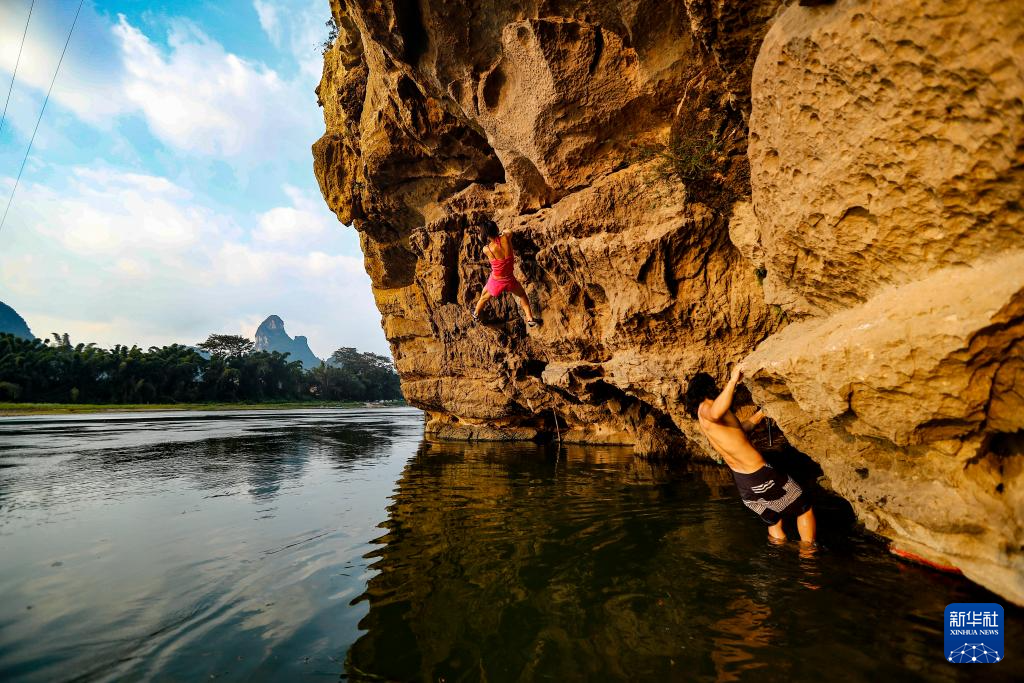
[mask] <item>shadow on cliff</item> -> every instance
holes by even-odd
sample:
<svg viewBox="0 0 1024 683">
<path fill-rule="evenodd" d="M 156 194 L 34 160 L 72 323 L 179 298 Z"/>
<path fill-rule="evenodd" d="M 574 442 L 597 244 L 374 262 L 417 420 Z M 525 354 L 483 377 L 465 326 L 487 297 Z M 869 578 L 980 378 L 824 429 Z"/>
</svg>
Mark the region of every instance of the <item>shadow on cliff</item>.
<svg viewBox="0 0 1024 683">
<path fill-rule="evenodd" d="M 851 504 L 832 490 L 820 466 L 812 458 L 793 447 L 779 428 L 768 418 L 752 436 L 751 441 L 773 468 L 787 473 L 799 483 L 814 507 L 820 535 L 827 544 L 830 536 L 849 534 L 859 526 Z"/>
</svg>

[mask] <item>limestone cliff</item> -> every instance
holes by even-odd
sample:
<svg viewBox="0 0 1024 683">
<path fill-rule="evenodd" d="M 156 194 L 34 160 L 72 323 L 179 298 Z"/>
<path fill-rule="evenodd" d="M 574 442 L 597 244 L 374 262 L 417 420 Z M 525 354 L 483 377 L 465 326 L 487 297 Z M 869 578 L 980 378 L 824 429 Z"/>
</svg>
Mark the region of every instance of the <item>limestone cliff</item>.
<svg viewBox="0 0 1024 683">
<path fill-rule="evenodd" d="M 749 152 L 753 192 L 752 203 L 738 206 L 730 229 L 739 248 L 764 274 L 764 298 L 795 322 L 763 343 L 747 360 L 754 399 L 776 418 L 793 444 L 819 461 L 834 488 L 851 502 L 862 521 L 906 550 L 962 569 L 965 574 L 1020 603 L 1024 602 L 1024 295 L 1024 216 L 1020 202 L 1024 178 L 1024 13 L 1018 2 L 932 0 L 894 3 L 843 2 L 814 11 L 789 6 L 764 38 L 753 75 Z"/>
<path fill-rule="evenodd" d="M 318 92 L 328 130 L 312 149 L 323 196 L 342 222 L 356 227 L 407 399 L 429 414 L 428 430 L 448 437 L 527 438 L 557 430 L 566 440 L 628 443 L 647 455 L 705 449 L 681 402 L 688 380 L 700 371 L 723 377 L 731 363 L 746 359 L 749 389 L 795 445 L 820 463 L 834 490 L 848 498 L 867 525 L 922 556 L 952 564 L 1017 602 L 1024 602 L 1024 550 L 1022 469 L 1024 294 L 1019 190 L 1022 178 L 1022 18 L 1010 3 L 925 1 L 904 3 L 689 0 L 522 1 L 331 0 L 339 35 L 327 52 Z M 545 324 L 527 332 L 512 301 L 501 301 L 483 326 L 474 325 L 469 310 L 487 275 L 473 221 L 493 215 L 520 252 L 517 270 Z"/>
</svg>

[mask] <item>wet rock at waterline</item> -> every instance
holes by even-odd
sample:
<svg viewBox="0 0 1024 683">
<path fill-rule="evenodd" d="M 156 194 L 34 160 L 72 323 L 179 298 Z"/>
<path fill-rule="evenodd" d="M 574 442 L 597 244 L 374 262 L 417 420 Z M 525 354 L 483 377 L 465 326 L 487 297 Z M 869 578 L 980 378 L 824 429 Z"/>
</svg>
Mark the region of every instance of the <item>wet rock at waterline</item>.
<svg viewBox="0 0 1024 683">
<path fill-rule="evenodd" d="M 750 390 L 798 448 L 820 463 L 835 490 L 852 502 L 866 525 L 925 558 L 949 565 L 1022 604 L 1022 450 L 1021 272 L 1022 66 L 1014 48 L 1024 39 L 1024 18 L 1004 2 L 675 3 L 634 2 L 507 3 L 484 7 L 472 2 L 333 2 L 339 36 L 327 52 L 319 94 L 327 130 L 313 148 L 315 170 L 328 206 L 359 231 L 367 268 L 408 401 L 428 412 L 428 430 L 448 438 L 520 439 L 552 434 L 571 441 L 632 444 L 640 454 L 707 454 L 706 445 L 682 407 L 687 381 L 700 371 L 724 378 L 730 364 L 747 358 Z M 511 234 L 521 256 L 516 268 L 545 324 L 528 333 L 512 300 L 498 302 L 477 326 L 469 314 L 487 274 L 473 222 L 490 214 Z"/>
</svg>

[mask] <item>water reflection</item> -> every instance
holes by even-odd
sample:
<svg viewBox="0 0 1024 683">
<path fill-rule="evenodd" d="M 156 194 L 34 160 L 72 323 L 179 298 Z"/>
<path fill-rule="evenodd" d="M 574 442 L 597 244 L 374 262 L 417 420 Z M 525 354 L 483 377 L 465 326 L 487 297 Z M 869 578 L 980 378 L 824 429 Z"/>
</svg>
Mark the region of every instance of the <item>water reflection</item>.
<svg viewBox="0 0 1024 683">
<path fill-rule="evenodd" d="M 737 598 L 730 602 L 724 611 L 728 615 L 714 622 L 711 631 L 712 648 L 709 652 L 715 668 L 716 680 L 724 682 L 741 680 L 741 673 L 770 669 L 768 658 L 764 657 L 764 649 L 771 646 L 774 639 L 771 624 L 771 610 L 768 605 L 749 598 Z M 771 671 L 772 677 L 785 678 L 780 671 Z"/>
<path fill-rule="evenodd" d="M 0 454 L 0 532 L 3 544 L 0 571 L 0 680 L 279 680 L 328 673 L 336 677 L 364 610 L 347 604 L 363 590 L 368 573 L 366 555 L 396 478 L 420 440 L 422 418 L 417 410 L 264 414 L 114 418 L 41 419 L 37 436 L 23 420 L 0 422 L 0 442 L 19 444 Z"/>
<path fill-rule="evenodd" d="M 947 602 L 989 602 L 993 597 L 963 581 L 897 562 L 878 546 L 851 531 L 847 510 L 819 500 L 824 547 L 811 554 L 793 544 L 770 546 L 760 521 L 739 504 L 729 472 L 714 466 L 681 467 L 635 460 L 628 449 L 423 443 L 421 414 L 411 410 L 49 418 L 0 422 L 0 680 L 293 680 L 318 679 L 459 681 L 839 679 L 951 679 L 954 673 L 941 657 L 941 614 Z M 1008 643 L 1022 631 L 1020 612 L 1007 608 Z M 1001 665 L 985 670 L 988 678 L 1010 680 L 1015 669 Z"/>
<path fill-rule="evenodd" d="M 762 524 L 739 505 L 729 472 L 713 466 L 669 467 L 635 460 L 627 449 L 584 447 L 547 448 L 519 445 L 426 443 L 408 464 L 398 483 L 378 549 L 367 555 L 377 572 L 356 604 L 369 603 L 369 611 L 359 625 L 365 632 L 350 648 L 345 673 L 356 680 L 504 681 L 561 680 L 739 680 L 765 676 L 773 680 L 861 679 L 883 670 L 891 678 L 948 680 L 953 676 L 941 658 L 941 613 L 946 602 L 985 592 L 961 582 L 938 592 L 934 574 L 899 565 L 874 543 L 851 533 L 848 509 L 821 499 L 824 547 L 816 550 L 767 544 Z M 887 639 L 901 644 L 863 656 Z"/>
</svg>

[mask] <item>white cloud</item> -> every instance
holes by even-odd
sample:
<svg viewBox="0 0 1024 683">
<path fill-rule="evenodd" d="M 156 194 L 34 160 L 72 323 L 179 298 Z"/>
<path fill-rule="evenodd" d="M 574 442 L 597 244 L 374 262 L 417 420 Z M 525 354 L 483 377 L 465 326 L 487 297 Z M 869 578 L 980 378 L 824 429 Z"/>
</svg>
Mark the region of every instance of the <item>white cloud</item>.
<svg viewBox="0 0 1024 683">
<path fill-rule="evenodd" d="M 86 3 L 82 9 L 52 94 L 51 105 L 59 104 L 73 111 L 76 116 L 92 125 L 106 130 L 111 128 L 116 117 L 126 111 L 126 103 L 122 94 L 120 49 L 115 42 L 106 18 L 96 13 L 92 3 Z M 18 66 L 17 81 L 8 115 L 17 128 L 31 130 L 41 105 L 41 99 L 52 79 L 77 7 L 77 3 L 36 1 Z M 9 79 L 18 56 L 30 3 L 3 1 L 0 5 L 0 69 Z"/>
<path fill-rule="evenodd" d="M 169 147 L 196 155 L 257 162 L 293 154 L 295 149 L 306 149 L 319 134 L 322 124 L 312 91 L 316 82 L 307 75 L 312 63 L 304 64 L 301 77 L 289 81 L 267 66 L 233 54 L 191 22 L 179 18 L 168 21 L 167 47 L 158 44 L 120 14 L 113 25 L 87 3 L 77 25 L 52 95 L 51 106 L 61 105 L 92 127 L 114 132 L 121 117 L 140 115 L 154 136 Z M 21 136 L 28 137 L 60 55 L 74 12 L 61 3 L 36 3 L 19 67 L 8 119 Z M 28 8 L 0 1 L 0 71 L 9 75 L 14 69 Z M 278 20 L 280 10 L 266 3 L 259 19 L 270 36 L 286 35 L 293 44 L 307 14 L 288 15 L 285 21 Z M 47 111 L 50 135 L 59 111 Z M 312 34 L 306 60 L 317 55 Z"/>
<path fill-rule="evenodd" d="M 123 257 L 116 260 L 114 266 L 115 270 L 129 279 L 143 279 L 150 273 L 146 263 L 137 259 Z"/>
<path fill-rule="evenodd" d="M 120 172 L 109 169 L 79 168 L 72 169 L 67 190 L 58 192 L 39 185 L 33 187 L 33 197 L 19 196 L 19 203 L 36 224 L 40 233 L 58 242 L 72 254 L 114 258 L 128 254 L 153 253 L 166 257 L 173 253 L 191 250 L 200 240 L 239 232 L 231 222 L 191 202 L 191 193 L 164 178 L 141 174 Z"/>
<path fill-rule="evenodd" d="M 265 157 L 294 140 L 293 131 L 307 132 L 308 127 L 297 113 L 296 103 L 307 95 L 281 79 L 276 72 L 227 52 L 192 24 L 176 22 L 167 37 L 171 52 L 166 55 L 144 34 L 121 15 L 113 31 L 120 42 L 124 64 L 124 94 L 127 100 L 143 114 L 151 131 L 165 144 L 195 153 L 231 157 L 247 153 Z"/>
<path fill-rule="evenodd" d="M 4 233 L 5 247 L 0 252 L 0 268 L 4 287 L 0 299 L 17 308 L 37 334 L 52 330 L 70 332 L 74 339 L 108 346 L 118 343 L 147 345 L 197 341 L 214 331 L 240 332 L 251 336 L 259 322 L 272 313 L 283 317 L 290 333 L 308 335 L 314 352 L 326 358 L 338 346 L 354 346 L 383 353 L 388 351 L 361 257 L 351 254 L 350 238 L 325 207 L 316 215 L 315 195 L 295 187 L 285 187 L 291 206 L 277 207 L 252 218 L 258 234 L 266 217 L 299 213 L 320 232 L 314 249 L 297 240 L 251 240 L 237 219 L 202 205 L 192 194 L 166 178 L 104 167 L 97 169 L 73 168 L 65 187 L 59 189 L 24 182 Z"/>
<path fill-rule="evenodd" d="M 276 46 L 280 46 L 281 36 L 277 8 L 269 3 L 261 0 L 254 0 L 254 7 L 257 13 L 261 27 Z"/>
<path fill-rule="evenodd" d="M 265 213 L 260 217 L 259 225 L 255 234 L 257 239 L 267 242 L 308 242 L 323 235 L 325 231 L 323 221 L 311 220 L 308 214 L 292 207 L 277 207 Z"/>
<path fill-rule="evenodd" d="M 256 240 L 268 243 L 281 242 L 296 246 L 314 244 L 339 227 L 335 218 L 324 210 L 323 202 L 319 197 L 311 198 L 294 186 L 286 186 L 285 191 L 292 202 L 292 206 L 274 208 L 260 215 L 257 227 L 253 233 Z"/>
<path fill-rule="evenodd" d="M 94 168 L 79 167 L 74 169 L 75 176 L 83 182 L 82 188 L 90 186 L 105 186 L 114 190 L 135 188 L 151 194 L 155 194 L 174 199 L 190 199 L 193 194 L 166 178 L 145 174 L 120 171 L 104 167 Z"/>
<path fill-rule="evenodd" d="M 276 0 L 272 6 L 267 0 L 252 0 L 259 19 L 261 27 L 276 47 L 286 46 L 299 67 L 299 78 L 307 86 L 314 87 L 319 81 L 323 64 L 322 59 L 321 47 L 329 32 L 325 23 L 331 16 L 329 3 L 324 0 Z"/>
</svg>

